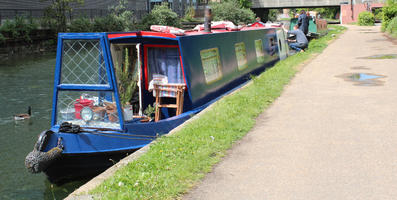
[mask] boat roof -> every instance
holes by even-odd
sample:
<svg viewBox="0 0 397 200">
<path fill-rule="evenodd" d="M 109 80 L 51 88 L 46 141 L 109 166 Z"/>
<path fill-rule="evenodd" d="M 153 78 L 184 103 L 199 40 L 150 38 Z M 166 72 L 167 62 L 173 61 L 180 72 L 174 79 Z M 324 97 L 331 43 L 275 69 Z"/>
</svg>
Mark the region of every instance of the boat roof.
<svg viewBox="0 0 397 200">
<path fill-rule="evenodd" d="M 206 32 L 203 30 L 187 30 L 182 33 L 184 34 L 175 34 L 167 32 L 146 31 L 124 32 L 111 33 L 107 33 L 108 38 L 111 40 L 124 38 L 133 37 L 156 37 L 175 40 L 179 37 L 193 36 L 198 35 L 215 34 L 220 33 L 235 32 L 253 30 L 276 28 L 277 26 L 256 27 L 256 26 L 247 26 L 237 30 L 230 30 L 225 28 L 219 29 L 212 29 L 211 32 Z"/>
</svg>

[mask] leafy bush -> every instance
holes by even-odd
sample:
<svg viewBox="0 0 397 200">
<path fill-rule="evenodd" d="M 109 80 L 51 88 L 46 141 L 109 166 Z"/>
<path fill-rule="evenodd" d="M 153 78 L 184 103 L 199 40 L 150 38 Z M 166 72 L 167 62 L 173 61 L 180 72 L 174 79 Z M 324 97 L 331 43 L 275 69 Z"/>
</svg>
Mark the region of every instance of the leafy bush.
<svg viewBox="0 0 397 200">
<path fill-rule="evenodd" d="M 250 9 L 246 8 L 242 8 L 240 4 L 238 2 L 234 1 L 226 1 L 219 3 L 213 2 L 215 3 L 211 3 L 212 13 L 214 21 L 219 21 L 223 20 L 230 21 L 237 25 L 242 23 L 247 24 L 253 22 L 255 19 L 255 15 Z"/>
<path fill-rule="evenodd" d="M 40 0 L 43 1 L 49 1 L 49 6 L 45 9 L 44 13 L 44 17 L 45 21 L 50 28 L 56 30 L 56 32 L 65 32 L 67 29 L 67 19 L 68 19 L 67 15 L 71 13 L 73 9 L 73 7 L 84 4 L 84 0 Z"/>
<path fill-rule="evenodd" d="M 375 18 L 373 14 L 370 12 L 364 11 L 366 12 L 361 12 L 358 17 L 358 25 L 363 26 L 373 26 L 375 22 Z"/>
<path fill-rule="evenodd" d="M 93 29 L 91 21 L 88 18 L 82 17 L 79 18 L 72 21 L 69 27 L 69 31 L 72 32 L 92 32 Z"/>
<path fill-rule="evenodd" d="M 95 19 L 92 26 L 93 32 L 108 32 L 123 31 L 124 29 L 124 28 L 121 22 L 116 20 L 115 18 L 109 15 L 105 17 L 95 18 Z"/>
<path fill-rule="evenodd" d="M 0 28 L 0 32 L 7 36 L 11 38 L 18 36 L 18 34 L 15 27 L 15 23 L 11 20 L 6 20 Z"/>
<path fill-rule="evenodd" d="M 165 2 L 160 5 L 156 5 L 152 10 L 150 14 L 146 15 L 142 20 L 140 25 L 137 26 L 138 29 L 143 30 L 149 30 L 151 25 L 164 25 L 169 26 L 180 27 L 181 26 L 181 22 L 179 17 L 178 17 L 177 13 L 173 12 L 168 6 L 168 3 Z"/>
<path fill-rule="evenodd" d="M 386 32 L 387 32 L 396 37 L 397 37 L 397 16 L 393 18 L 388 24 L 387 29 L 386 27 Z"/>
<path fill-rule="evenodd" d="M 378 13 L 374 14 L 376 20 L 382 20 L 383 16 L 383 12 L 376 12 Z"/>
<path fill-rule="evenodd" d="M 335 19 L 335 17 L 340 10 L 340 8 L 338 7 L 324 7 L 322 8 L 309 8 L 311 9 L 305 8 L 296 8 L 290 9 L 289 15 L 291 16 L 289 17 L 294 17 L 294 15 L 299 14 L 301 10 L 305 10 L 306 12 L 311 11 L 315 11 L 319 14 L 321 18 L 330 19 Z"/>
<path fill-rule="evenodd" d="M 146 14 L 142 19 L 140 23 L 136 24 L 136 29 L 139 30 L 150 30 L 150 26 L 154 24 L 153 22 L 154 18 L 150 13 L 148 14 Z"/>
<path fill-rule="evenodd" d="M 385 31 L 388 26 L 389 22 L 395 17 L 397 16 L 397 3 L 393 1 L 388 1 L 386 6 L 382 8 L 383 17 L 382 20 L 382 31 Z"/>
<path fill-rule="evenodd" d="M 272 21 L 273 22 L 277 21 L 277 16 L 278 18 L 277 14 L 278 16 L 279 10 L 277 9 L 270 9 L 269 12 L 268 17 L 268 21 Z"/>
<path fill-rule="evenodd" d="M 2 33 L 0 33 L 0 44 L 4 43 L 6 39 Z"/>
<path fill-rule="evenodd" d="M 18 40 L 23 40 L 26 42 L 31 42 L 31 38 L 30 35 L 32 31 L 38 28 L 38 26 L 33 20 L 32 18 L 28 19 L 25 17 L 21 16 L 17 16 L 14 20 L 6 20 L 4 23 L 0 28 L 0 32 L 4 35 L 6 35 L 11 38 Z"/>
<path fill-rule="evenodd" d="M 111 18 L 112 16 L 114 20 L 122 26 L 122 31 L 130 31 L 135 28 L 134 27 L 133 24 L 134 24 L 133 13 L 131 10 L 128 10 L 127 3 L 127 1 L 125 0 L 119 0 L 119 4 L 116 6 L 110 7 L 111 14 Z"/>
<path fill-rule="evenodd" d="M 185 22 L 198 22 L 199 20 L 195 18 L 195 9 L 191 6 L 190 6 L 186 9 L 184 18 L 182 18 L 182 21 Z"/>
<path fill-rule="evenodd" d="M 237 1 L 240 5 L 242 8 L 249 8 L 247 9 L 251 8 L 252 2 L 251 0 L 237 0 Z"/>
</svg>

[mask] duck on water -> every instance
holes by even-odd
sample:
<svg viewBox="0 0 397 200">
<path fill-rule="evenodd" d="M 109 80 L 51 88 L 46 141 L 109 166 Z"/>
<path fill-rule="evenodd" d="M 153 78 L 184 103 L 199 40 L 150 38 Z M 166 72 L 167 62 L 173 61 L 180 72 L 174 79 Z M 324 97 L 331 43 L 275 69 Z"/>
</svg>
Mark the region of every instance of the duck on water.
<svg viewBox="0 0 397 200">
<path fill-rule="evenodd" d="M 14 115 L 14 120 L 18 120 L 16 121 L 20 120 L 29 119 L 31 116 L 31 106 L 28 106 L 28 110 L 27 113 L 18 114 Z"/>
</svg>

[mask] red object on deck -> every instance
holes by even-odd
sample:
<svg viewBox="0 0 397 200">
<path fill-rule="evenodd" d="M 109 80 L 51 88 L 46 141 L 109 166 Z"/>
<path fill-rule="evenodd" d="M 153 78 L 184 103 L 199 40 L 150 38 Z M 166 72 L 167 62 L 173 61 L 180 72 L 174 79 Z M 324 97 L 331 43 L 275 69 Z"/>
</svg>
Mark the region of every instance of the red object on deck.
<svg viewBox="0 0 397 200">
<path fill-rule="evenodd" d="M 85 107 L 89 107 L 92 108 L 93 106 L 94 101 L 93 100 L 85 99 L 76 99 L 76 103 L 74 104 L 75 110 L 75 118 L 78 119 L 82 119 L 80 114 L 81 110 Z"/>
<path fill-rule="evenodd" d="M 262 22 L 257 22 L 253 23 L 250 27 L 265 27 L 265 24 Z"/>
</svg>

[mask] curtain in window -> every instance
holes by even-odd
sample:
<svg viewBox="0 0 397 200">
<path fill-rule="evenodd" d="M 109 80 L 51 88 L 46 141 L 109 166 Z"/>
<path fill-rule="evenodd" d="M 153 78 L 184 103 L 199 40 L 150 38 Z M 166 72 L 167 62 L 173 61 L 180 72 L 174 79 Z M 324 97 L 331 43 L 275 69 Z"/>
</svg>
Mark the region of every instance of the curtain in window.
<svg viewBox="0 0 397 200">
<path fill-rule="evenodd" d="M 162 75 L 168 77 L 168 83 L 184 83 L 181 66 L 179 56 L 179 52 L 177 48 L 154 48 L 150 47 L 148 50 L 148 75 L 149 83 L 153 79 L 153 75 Z"/>
</svg>

